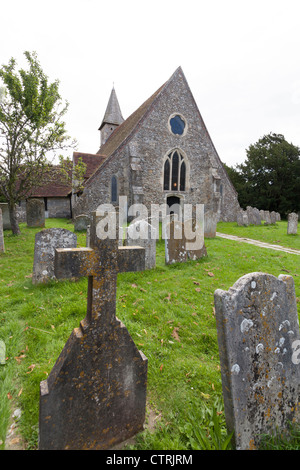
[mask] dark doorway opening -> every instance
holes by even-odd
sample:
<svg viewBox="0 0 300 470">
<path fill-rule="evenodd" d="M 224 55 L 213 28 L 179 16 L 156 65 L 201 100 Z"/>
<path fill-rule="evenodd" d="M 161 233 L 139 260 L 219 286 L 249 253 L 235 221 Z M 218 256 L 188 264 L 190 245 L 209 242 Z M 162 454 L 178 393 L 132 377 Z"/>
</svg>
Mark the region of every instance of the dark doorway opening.
<svg viewBox="0 0 300 470">
<path fill-rule="evenodd" d="M 167 196 L 168 214 L 177 214 L 179 218 L 180 216 L 180 198 L 176 196 L 169 196 L 168 198 Z"/>
</svg>

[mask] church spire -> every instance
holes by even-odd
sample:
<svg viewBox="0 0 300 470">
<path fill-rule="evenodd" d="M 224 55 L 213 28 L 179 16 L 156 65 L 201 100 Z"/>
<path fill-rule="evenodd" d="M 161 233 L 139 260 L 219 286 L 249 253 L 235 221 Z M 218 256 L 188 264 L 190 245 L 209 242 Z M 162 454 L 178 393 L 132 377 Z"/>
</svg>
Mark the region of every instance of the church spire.
<svg viewBox="0 0 300 470">
<path fill-rule="evenodd" d="M 101 145 L 103 145 L 108 138 L 115 129 L 117 127 L 124 121 L 114 87 L 113 87 L 108 103 L 105 113 L 104 117 L 100 126 L 99 129 L 101 133 Z"/>
</svg>

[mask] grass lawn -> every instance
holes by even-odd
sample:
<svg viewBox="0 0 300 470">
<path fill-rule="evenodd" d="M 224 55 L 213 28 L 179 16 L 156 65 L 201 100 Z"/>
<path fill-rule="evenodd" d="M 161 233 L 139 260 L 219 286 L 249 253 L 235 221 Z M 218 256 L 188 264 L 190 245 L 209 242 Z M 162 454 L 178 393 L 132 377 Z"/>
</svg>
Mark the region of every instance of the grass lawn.
<svg viewBox="0 0 300 470">
<path fill-rule="evenodd" d="M 164 240 L 157 241 L 157 265 L 155 269 L 136 273 L 123 273 L 118 275 L 117 304 L 117 316 L 126 326 L 136 344 L 148 358 L 148 384 L 147 423 L 155 415 L 155 429 L 147 428 L 137 436 L 133 449 L 169 450 L 192 449 L 212 449 L 225 447 L 227 433 L 224 414 L 213 297 L 214 291 L 218 288 L 226 290 L 245 274 L 256 271 L 266 272 L 275 275 L 287 273 L 294 277 L 297 298 L 300 299 L 300 258 L 296 255 L 261 248 L 216 237 L 205 241 L 208 256 L 200 260 L 169 266 L 164 265 Z M 6 343 L 6 364 L 0 366 L 0 448 L 5 449 L 5 439 L 13 410 L 20 409 L 22 414 L 18 421 L 18 429 L 28 449 L 36 449 L 38 440 L 39 384 L 50 372 L 73 328 L 77 327 L 86 314 L 87 280 L 72 281 L 53 281 L 46 285 L 33 285 L 31 280 L 33 261 L 35 233 L 40 229 L 27 228 L 25 224 L 21 224 L 21 236 L 13 237 L 10 231 L 5 231 L 5 253 L 0 255 L 0 338 Z M 300 249 L 300 236 L 286 236 L 286 222 L 282 221 L 275 226 L 239 227 L 233 223 L 219 223 L 217 231 L 280 244 Z M 73 230 L 73 225 L 62 219 L 46 219 L 46 228 L 61 227 Z M 85 246 L 85 234 L 78 233 L 78 246 Z"/>
</svg>

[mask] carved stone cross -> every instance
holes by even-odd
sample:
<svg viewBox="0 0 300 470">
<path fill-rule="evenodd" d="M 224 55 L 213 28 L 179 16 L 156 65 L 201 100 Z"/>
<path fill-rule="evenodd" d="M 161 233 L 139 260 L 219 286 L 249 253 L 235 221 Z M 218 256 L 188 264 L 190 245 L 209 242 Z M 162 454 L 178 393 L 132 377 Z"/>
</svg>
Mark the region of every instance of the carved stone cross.
<svg viewBox="0 0 300 470">
<path fill-rule="evenodd" d="M 145 413 L 147 374 L 147 359 L 136 347 L 126 328 L 115 316 L 117 279 L 118 272 L 143 270 L 145 266 L 144 249 L 139 247 L 118 247 L 118 240 L 110 239 L 102 240 L 98 238 L 96 231 L 99 217 L 95 211 L 92 219 L 90 244 L 90 248 L 56 249 L 55 274 L 57 278 L 88 276 L 88 298 L 86 318 L 73 331 L 47 379 L 40 384 L 40 416 L 39 449 L 108 449 L 134 435 L 143 429 Z"/>
</svg>

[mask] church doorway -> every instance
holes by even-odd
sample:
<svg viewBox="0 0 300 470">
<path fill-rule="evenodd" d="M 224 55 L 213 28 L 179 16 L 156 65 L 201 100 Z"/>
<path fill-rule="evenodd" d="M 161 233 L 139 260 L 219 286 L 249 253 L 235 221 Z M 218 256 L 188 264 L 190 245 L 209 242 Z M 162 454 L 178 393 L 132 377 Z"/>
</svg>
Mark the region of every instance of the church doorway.
<svg viewBox="0 0 300 470">
<path fill-rule="evenodd" d="M 180 198 L 176 196 L 169 196 L 168 198 L 167 196 L 168 214 L 177 214 L 180 219 Z"/>
</svg>

